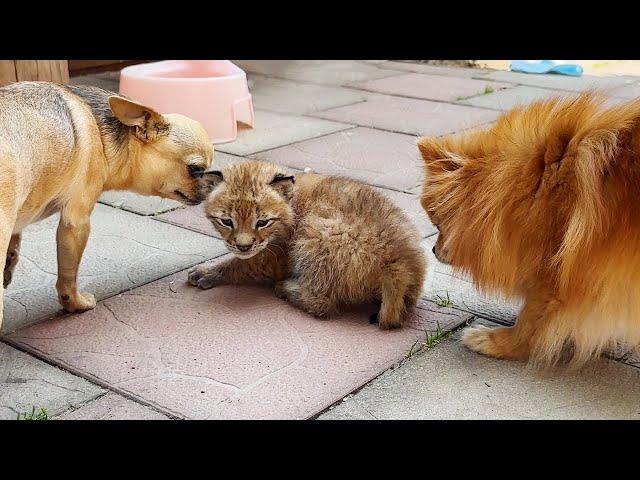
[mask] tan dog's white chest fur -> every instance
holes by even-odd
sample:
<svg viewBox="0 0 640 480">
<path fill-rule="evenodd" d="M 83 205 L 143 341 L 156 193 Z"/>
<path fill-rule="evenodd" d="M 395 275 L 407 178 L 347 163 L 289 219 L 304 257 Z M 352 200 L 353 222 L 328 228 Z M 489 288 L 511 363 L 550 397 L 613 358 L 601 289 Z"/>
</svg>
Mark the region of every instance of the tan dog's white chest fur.
<svg viewBox="0 0 640 480">
<path fill-rule="evenodd" d="M 57 288 L 60 302 L 67 311 L 76 312 L 93 308 L 96 302 L 92 295 L 78 292 L 76 282 L 78 267 L 89 233 L 89 218 L 99 195 L 107 189 L 129 190 L 144 194 L 172 198 L 191 205 L 201 203 L 211 187 L 206 171 L 213 159 L 213 148 L 203 127 L 195 121 L 180 115 L 162 115 L 145 106 L 98 88 L 60 85 L 43 82 L 21 82 L 0 88 L 0 252 L 7 251 L 3 266 L 4 280 L 0 295 L 0 326 L 2 319 L 2 292 L 9 285 L 18 260 L 21 230 L 31 224 L 60 211 L 60 220 L 57 231 L 58 269 Z"/>
</svg>

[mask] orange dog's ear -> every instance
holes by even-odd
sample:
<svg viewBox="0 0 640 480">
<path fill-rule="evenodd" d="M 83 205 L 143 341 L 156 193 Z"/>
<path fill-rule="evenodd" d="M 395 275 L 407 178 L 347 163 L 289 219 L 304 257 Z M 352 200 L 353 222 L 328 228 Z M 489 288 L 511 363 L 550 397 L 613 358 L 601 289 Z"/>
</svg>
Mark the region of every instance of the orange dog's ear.
<svg viewBox="0 0 640 480">
<path fill-rule="evenodd" d="M 459 168 L 463 165 L 461 157 L 449 150 L 441 139 L 430 137 L 423 137 L 418 140 L 418 146 L 428 170 L 433 173 L 438 172 L 453 171 Z"/>
</svg>

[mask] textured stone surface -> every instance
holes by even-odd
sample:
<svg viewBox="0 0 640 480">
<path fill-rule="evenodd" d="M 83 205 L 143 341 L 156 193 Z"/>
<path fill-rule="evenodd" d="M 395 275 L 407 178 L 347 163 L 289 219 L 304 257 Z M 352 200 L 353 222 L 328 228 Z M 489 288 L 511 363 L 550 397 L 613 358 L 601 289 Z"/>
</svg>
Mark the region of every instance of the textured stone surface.
<svg viewBox="0 0 640 480">
<path fill-rule="evenodd" d="M 49 417 L 66 410 L 73 405 L 81 404 L 101 395 L 106 391 L 79 377 L 73 375 L 41 361 L 4 343 L 0 343 L 0 420 L 15 420 L 20 413 L 31 413 L 35 407 L 35 414 L 39 413 L 40 409 L 44 409 Z"/>
<path fill-rule="evenodd" d="M 384 95 L 377 95 L 367 101 L 352 105 L 332 109 L 312 114 L 313 116 L 330 120 L 385 130 L 415 135 L 444 135 L 493 121 L 499 115 L 495 111 L 466 106 Z"/>
<path fill-rule="evenodd" d="M 490 72 L 490 70 L 475 68 L 468 68 L 441 66 L 409 62 L 388 61 L 383 63 L 378 64 L 378 68 L 408 71 L 432 75 L 440 75 L 453 77 L 468 78 L 481 76 Z"/>
<path fill-rule="evenodd" d="M 289 115 L 267 111 L 255 110 L 255 121 L 254 128 L 239 128 L 237 139 L 232 142 L 216 145 L 216 150 L 236 155 L 243 156 L 312 138 L 351 128 L 351 125 L 313 118 Z"/>
<path fill-rule="evenodd" d="M 56 420 L 166 420 L 170 418 L 150 408 L 113 393 L 108 393 L 99 398 L 88 403 L 76 409 L 68 411 L 56 417 Z"/>
<path fill-rule="evenodd" d="M 90 292 L 100 299 L 134 287 L 217 256 L 226 250 L 221 242 L 213 238 L 120 210 L 97 204 L 91 218 L 91 233 L 80 266 L 78 283 L 81 290 Z M 55 235 L 58 219 L 57 214 L 41 222 L 31 225 L 24 230 L 20 259 L 11 284 L 5 292 L 3 332 L 8 332 L 53 315 L 60 310 L 55 289 L 57 270 Z"/>
<path fill-rule="evenodd" d="M 433 235 L 424 241 L 425 251 L 427 255 L 427 276 L 423 292 L 423 297 L 436 302 L 440 298 L 446 298 L 447 293 L 455 308 L 470 312 L 480 316 L 494 320 L 504 324 L 513 324 L 521 306 L 521 302 L 507 301 L 496 295 L 484 295 L 477 290 L 469 278 L 457 273 L 449 266 L 438 262 L 432 252 L 437 236 Z"/>
<path fill-rule="evenodd" d="M 485 92 L 498 91 L 512 86 L 512 84 L 467 78 L 446 77 L 441 75 L 431 75 L 415 73 L 396 76 L 354 84 L 354 88 L 385 94 L 422 99 L 452 102 L 460 99 L 484 94 Z"/>
<path fill-rule="evenodd" d="M 302 142 L 254 155 L 252 157 L 303 170 L 308 167 L 317 173 L 333 175 L 343 175 L 373 185 L 397 190 L 406 191 L 413 189 L 422 181 L 423 170 L 416 137 L 364 128 L 355 128 L 346 131 Z"/>
<path fill-rule="evenodd" d="M 237 60 L 232 61 L 241 68 L 248 72 L 257 73 L 274 77 L 318 84 L 339 85 L 346 85 L 350 83 L 385 77 L 403 73 L 388 69 L 377 68 L 377 65 L 355 60 Z"/>
<path fill-rule="evenodd" d="M 490 73 L 479 77 L 485 80 L 491 80 L 552 89 L 556 90 L 581 91 L 593 88 L 609 89 L 626 85 L 633 82 L 629 77 L 618 76 L 600 77 L 584 75 L 580 77 L 574 77 L 555 74 L 530 74 L 507 71 L 494 71 Z"/>
<path fill-rule="evenodd" d="M 253 98 L 255 108 L 283 113 L 298 114 L 304 114 L 335 107 L 364 101 L 367 97 L 367 93 L 356 90 L 338 87 L 296 82 L 253 74 L 248 77 L 248 86 Z"/>
<path fill-rule="evenodd" d="M 522 363 L 492 359 L 469 351 L 458 341 L 459 335 L 455 335 L 454 339 L 416 354 L 399 368 L 385 373 L 358 392 L 319 418 L 333 420 L 402 419 L 640 419 L 640 370 L 607 360 L 598 361 L 577 373 L 556 372 L 542 373 L 529 369 Z"/>
<path fill-rule="evenodd" d="M 440 309 L 425 301 L 412 313 L 404 329 L 383 332 L 368 322 L 368 317 L 376 308 L 372 305 L 359 307 L 330 320 L 315 319 L 275 297 L 269 288 L 225 286 L 203 291 L 185 284 L 186 272 L 180 273 L 106 300 L 95 309 L 82 315 L 56 319 L 16 332 L 9 339 L 40 352 L 50 360 L 98 379 L 176 415 L 191 418 L 309 418 L 402 359 L 409 349 L 426 334 L 422 330 L 435 331 L 437 324 L 446 331 L 468 321 L 469 316 L 450 309 Z"/>
<path fill-rule="evenodd" d="M 459 103 L 484 108 L 500 110 L 508 110 L 516 106 L 547 98 L 558 95 L 563 97 L 568 93 L 564 91 L 559 91 L 527 86 L 514 86 L 516 87 L 501 90 L 493 93 L 460 100 Z"/>
<path fill-rule="evenodd" d="M 127 191 L 106 191 L 100 197 L 99 202 L 120 209 L 141 215 L 150 216 L 155 215 L 179 208 L 183 205 L 179 202 L 171 199 L 162 198 L 157 196 L 146 196 Z"/>
<path fill-rule="evenodd" d="M 640 83 L 634 83 L 634 84 L 612 89 L 610 94 L 615 97 L 623 98 L 628 99 L 635 99 L 640 98 Z"/>
<path fill-rule="evenodd" d="M 69 83 L 77 85 L 87 85 L 94 86 L 118 93 L 119 89 L 120 71 L 116 71 L 112 72 L 107 72 L 71 77 Z"/>
</svg>

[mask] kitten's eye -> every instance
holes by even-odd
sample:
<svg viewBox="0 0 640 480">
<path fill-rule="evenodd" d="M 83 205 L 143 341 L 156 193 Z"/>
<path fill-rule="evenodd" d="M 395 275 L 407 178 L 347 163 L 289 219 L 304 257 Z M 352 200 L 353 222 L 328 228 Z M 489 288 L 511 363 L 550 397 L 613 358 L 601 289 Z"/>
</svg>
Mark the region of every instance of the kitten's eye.
<svg viewBox="0 0 640 480">
<path fill-rule="evenodd" d="M 216 218 L 216 221 L 221 225 L 228 228 L 233 228 L 233 221 L 230 219 Z"/>
<path fill-rule="evenodd" d="M 256 228 L 261 229 L 259 228 L 264 228 L 270 225 L 274 222 L 274 219 L 270 219 L 266 220 L 265 219 L 261 219 L 256 222 Z"/>
<path fill-rule="evenodd" d="M 205 172 L 205 168 L 201 166 L 197 165 L 188 165 L 188 167 L 189 175 L 194 178 L 201 178 Z"/>
</svg>

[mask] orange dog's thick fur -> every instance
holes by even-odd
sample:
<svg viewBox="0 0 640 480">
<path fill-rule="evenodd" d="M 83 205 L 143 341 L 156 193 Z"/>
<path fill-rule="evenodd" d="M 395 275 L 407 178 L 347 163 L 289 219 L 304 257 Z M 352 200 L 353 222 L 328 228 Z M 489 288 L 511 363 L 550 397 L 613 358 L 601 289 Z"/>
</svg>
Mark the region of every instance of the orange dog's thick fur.
<svg viewBox="0 0 640 480">
<path fill-rule="evenodd" d="M 427 168 L 421 200 L 423 206 L 441 232 L 434 250 L 438 258 L 470 274 L 480 290 L 501 292 L 508 296 L 524 298 L 525 303 L 514 327 L 470 328 L 463 339 L 468 348 L 496 358 L 527 359 L 536 364 L 553 365 L 563 359 L 577 366 L 620 342 L 633 345 L 640 343 L 640 100 L 608 107 L 604 98 L 593 92 L 569 98 L 555 98 L 515 109 L 505 114 L 489 129 L 440 138 L 421 138 L 418 143 Z"/>
</svg>

